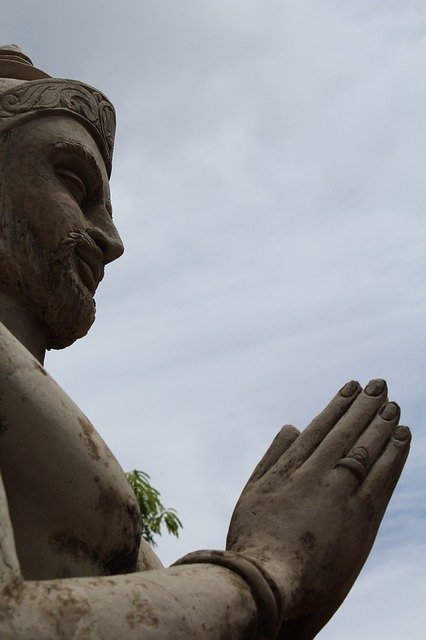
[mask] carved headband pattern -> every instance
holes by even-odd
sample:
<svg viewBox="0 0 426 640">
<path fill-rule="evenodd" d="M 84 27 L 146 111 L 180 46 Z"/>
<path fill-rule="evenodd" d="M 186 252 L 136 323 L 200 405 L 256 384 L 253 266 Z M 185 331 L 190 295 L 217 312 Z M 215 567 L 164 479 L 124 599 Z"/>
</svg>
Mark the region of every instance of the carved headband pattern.
<svg viewBox="0 0 426 640">
<path fill-rule="evenodd" d="M 116 119 L 114 108 L 107 98 L 100 92 L 92 87 L 76 81 L 56 79 L 42 79 L 23 83 L 0 93 L 0 132 L 4 132 L 16 126 L 21 122 L 45 114 L 64 114 L 78 119 L 86 126 L 95 138 L 101 150 L 109 176 L 111 171 Z"/>
</svg>

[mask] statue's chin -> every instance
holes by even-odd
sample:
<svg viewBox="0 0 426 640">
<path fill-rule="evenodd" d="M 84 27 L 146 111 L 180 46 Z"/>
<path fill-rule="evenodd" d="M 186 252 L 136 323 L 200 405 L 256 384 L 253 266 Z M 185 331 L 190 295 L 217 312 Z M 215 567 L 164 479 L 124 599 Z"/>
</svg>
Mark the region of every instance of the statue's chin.
<svg viewBox="0 0 426 640">
<path fill-rule="evenodd" d="M 95 319 L 95 303 L 92 297 L 91 305 L 80 305 L 77 313 L 70 309 L 70 314 L 62 308 L 58 312 L 53 308 L 49 308 L 48 314 L 44 315 L 44 321 L 49 331 L 48 336 L 47 349 L 61 349 L 71 345 L 77 340 L 85 336 L 91 327 Z"/>
<path fill-rule="evenodd" d="M 47 330 L 47 349 L 62 349 L 72 344 L 78 339 L 86 335 L 95 320 L 96 305 L 93 296 L 74 271 L 72 261 L 67 258 L 61 262 L 44 263 L 42 270 L 33 261 L 32 268 L 17 270 L 12 274 L 10 269 L 3 269 L 0 275 L 0 283 L 24 303 L 34 317 L 38 319 Z"/>
<path fill-rule="evenodd" d="M 95 319 L 96 306 L 93 296 L 81 281 L 70 270 L 63 282 L 46 296 L 42 306 L 38 308 L 38 313 L 48 330 L 48 349 L 61 349 L 71 345 L 78 339 L 87 334 Z"/>
</svg>

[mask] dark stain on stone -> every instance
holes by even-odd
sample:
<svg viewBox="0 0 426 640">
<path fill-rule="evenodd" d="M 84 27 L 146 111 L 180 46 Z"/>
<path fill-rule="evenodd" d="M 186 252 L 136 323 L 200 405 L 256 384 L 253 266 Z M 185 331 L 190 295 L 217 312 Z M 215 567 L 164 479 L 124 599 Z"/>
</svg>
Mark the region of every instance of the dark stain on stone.
<svg viewBox="0 0 426 640">
<path fill-rule="evenodd" d="M 49 539 L 49 544 L 51 548 L 60 553 L 65 553 L 71 555 L 74 559 L 90 558 L 96 561 L 98 558 L 97 554 L 90 550 L 87 544 L 83 541 L 65 531 L 59 531 L 51 535 Z"/>
<path fill-rule="evenodd" d="M 83 433 L 83 437 L 88 450 L 91 457 L 97 461 L 101 460 L 98 446 L 93 437 L 95 431 L 93 427 L 87 418 L 83 418 L 79 417 L 78 420 L 82 428 Z"/>
<path fill-rule="evenodd" d="M 7 432 L 8 428 L 3 422 L 0 418 L 0 435 L 2 435 Z"/>
<path fill-rule="evenodd" d="M 120 538 L 124 543 L 118 548 L 114 550 L 104 564 L 106 574 L 111 575 L 134 572 L 137 567 L 137 561 L 141 536 L 140 527 L 140 518 L 139 511 L 136 504 L 131 500 L 123 500 L 119 492 L 115 490 L 113 486 L 99 487 L 98 508 L 102 518 L 105 522 L 112 523 L 114 520 L 116 528 L 120 526 Z"/>
<path fill-rule="evenodd" d="M 300 567 L 301 566 L 302 566 L 304 562 L 304 556 L 302 555 L 298 549 L 297 548 L 294 552 L 294 557 L 298 562 Z"/>
<path fill-rule="evenodd" d="M 132 549 L 125 545 L 122 549 L 116 551 L 111 555 L 109 560 L 105 564 L 105 574 L 110 575 L 126 574 L 135 572 L 137 568 L 137 561 L 139 549 L 139 537 L 135 542 Z"/>
<path fill-rule="evenodd" d="M 303 546 L 304 547 L 311 551 L 317 546 L 316 543 L 316 539 L 312 532 L 308 531 L 307 531 L 301 536 L 300 540 Z"/>
<path fill-rule="evenodd" d="M 71 577 L 71 572 L 69 567 L 67 566 L 65 566 L 62 570 L 60 574 L 60 578 L 67 578 Z"/>
<path fill-rule="evenodd" d="M 135 500 L 129 499 L 126 505 L 126 509 L 129 514 L 131 518 L 134 518 L 136 514 L 138 521 L 139 519 L 139 508 L 137 503 Z"/>
<path fill-rule="evenodd" d="M 324 575 L 329 576 L 334 574 L 336 570 L 336 562 L 333 560 L 329 561 L 327 561 L 323 562 L 320 566 L 320 570 Z"/>
<path fill-rule="evenodd" d="M 92 612 L 90 599 L 81 594 L 75 588 L 62 585 L 57 600 L 58 602 L 55 620 L 56 632 L 55 636 L 58 640 L 78 636 L 81 640 L 86 639 L 88 640 L 92 634 L 90 632 L 90 620 Z"/>
<path fill-rule="evenodd" d="M 134 629 L 141 625 L 148 627 L 158 627 L 159 623 L 159 620 L 155 613 L 151 604 L 147 599 L 135 594 L 132 598 L 131 605 L 132 603 L 132 610 L 126 615 L 126 619 L 130 627 Z"/>
<path fill-rule="evenodd" d="M 111 486 L 107 487 L 99 488 L 98 506 L 103 516 L 107 518 L 114 513 L 121 511 L 124 505 L 121 504 L 120 496 L 118 492 Z"/>
</svg>

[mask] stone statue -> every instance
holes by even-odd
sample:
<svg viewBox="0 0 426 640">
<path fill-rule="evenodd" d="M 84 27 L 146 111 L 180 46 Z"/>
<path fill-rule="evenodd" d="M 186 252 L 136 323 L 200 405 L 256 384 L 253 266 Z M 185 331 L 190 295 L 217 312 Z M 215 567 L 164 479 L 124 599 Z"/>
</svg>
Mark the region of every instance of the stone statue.
<svg viewBox="0 0 426 640">
<path fill-rule="evenodd" d="M 39 69 L 15 46 L 0 47 L 0 466 L 4 488 L 0 481 L 0 634 L 1 640 L 117 640 L 258 639 L 314 638 L 347 595 L 367 557 L 408 454 L 411 432 L 398 424 L 400 412 L 397 403 L 388 402 L 386 382 L 374 379 L 363 389 L 354 380 L 346 384 L 302 433 L 292 426 L 282 428 L 249 480 L 234 510 L 225 550 L 193 552 L 167 570 L 140 536 L 138 504 L 116 459 L 85 416 L 43 368 L 45 349 L 66 347 L 87 333 L 95 317 L 94 295 L 107 264 L 122 255 L 123 246 L 111 216 L 109 185 L 115 124 L 114 108 L 103 94 L 89 86 L 71 80 L 53 79 Z"/>
</svg>

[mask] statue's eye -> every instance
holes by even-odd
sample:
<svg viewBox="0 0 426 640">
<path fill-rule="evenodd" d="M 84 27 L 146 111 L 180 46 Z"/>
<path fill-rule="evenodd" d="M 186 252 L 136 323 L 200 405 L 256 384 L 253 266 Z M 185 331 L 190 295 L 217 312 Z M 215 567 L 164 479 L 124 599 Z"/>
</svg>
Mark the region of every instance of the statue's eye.
<svg viewBox="0 0 426 640">
<path fill-rule="evenodd" d="M 66 169 L 58 169 L 57 173 L 81 208 L 83 206 L 87 198 L 87 191 L 85 186 L 83 182 L 78 175 L 71 171 Z"/>
</svg>

